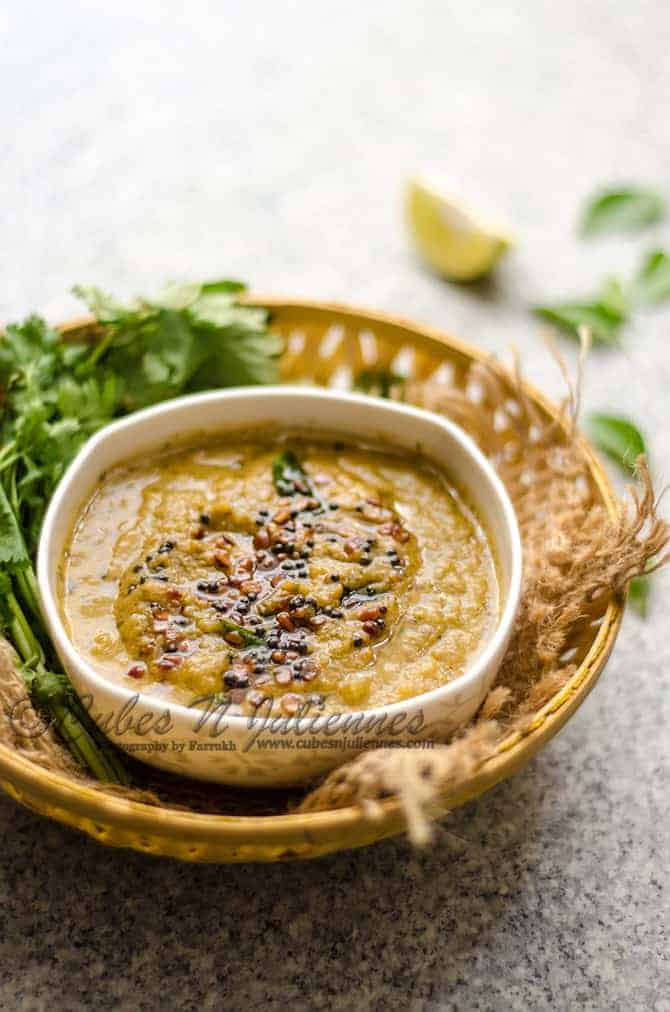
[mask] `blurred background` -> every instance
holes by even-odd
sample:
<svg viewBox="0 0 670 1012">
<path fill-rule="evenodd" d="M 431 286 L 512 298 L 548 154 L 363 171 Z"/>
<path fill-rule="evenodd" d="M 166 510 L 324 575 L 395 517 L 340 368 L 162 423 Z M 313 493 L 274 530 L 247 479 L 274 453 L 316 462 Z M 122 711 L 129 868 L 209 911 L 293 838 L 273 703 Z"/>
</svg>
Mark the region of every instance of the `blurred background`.
<svg viewBox="0 0 670 1012">
<path fill-rule="evenodd" d="M 0 320 L 13 319 L 34 309 L 57 321 L 79 310 L 68 292 L 73 283 L 96 283 L 124 295 L 150 290 L 167 279 L 238 275 L 259 292 L 341 300 L 415 317 L 500 352 L 512 342 L 522 345 L 527 366 L 547 386 L 552 380 L 529 304 L 590 293 L 606 273 L 631 272 L 643 249 L 663 241 L 669 225 L 638 238 L 577 241 L 578 210 L 595 188 L 630 181 L 668 189 L 666 102 L 670 81 L 665 45 L 670 19 L 659 0 L 627 4 L 595 0 L 560 4 L 503 0 L 485 11 L 449 2 L 249 2 L 90 2 L 25 0 L 5 3 L 0 13 L 2 146 L 1 178 Z M 518 245 L 488 286 L 447 285 L 424 269 L 411 252 L 403 226 L 400 197 L 406 175 L 436 168 L 463 197 L 509 223 Z M 648 380 L 668 379 L 666 311 L 635 323 L 622 354 L 606 353 L 588 381 L 593 402 L 635 413 L 631 362 L 643 392 Z M 649 429 L 661 430 L 663 418 L 642 394 Z"/>
<path fill-rule="evenodd" d="M 583 201 L 603 185 L 631 182 L 657 188 L 669 199 L 670 8 L 659 0 L 515 0 L 477 5 L 438 0 L 339 2 L 99 2 L 7 0 L 0 10 L 0 222 L 0 321 L 38 311 L 54 322 L 80 311 L 68 291 L 77 282 L 96 283 L 120 295 L 150 291 L 166 280 L 240 276 L 257 292 L 338 300 L 394 312 L 448 330 L 501 355 L 514 343 L 533 379 L 556 396 L 562 387 L 529 306 L 591 293 L 608 273 L 630 276 L 644 251 L 670 244 L 668 222 L 634 236 L 581 240 L 576 229 Z M 670 590 L 667 575 L 658 579 L 649 620 L 628 616 L 615 655 L 598 690 L 531 769 L 455 815 L 433 853 L 414 858 L 402 842 L 289 869 L 190 869 L 107 852 L 2 800 L 3 908 L 17 932 L 0 945 L 26 971 L 23 983 L 5 971 L 2 1007 L 47 1007 L 39 1001 L 78 1009 L 107 991 L 119 1002 L 145 988 L 146 1009 L 157 976 L 202 1008 L 215 1006 L 225 984 L 232 1001 L 292 1001 L 295 1008 L 326 1008 L 344 985 L 341 1007 L 667 1009 L 669 976 L 662 910 L 667 883 L 668 669 L 670 654 L 665 626 Z M 518 244 L 489 281 L 467 286 L 451 285 L 427 271 L 410 249 L 401 214 L 405 176 L 434 167 L 466 198 L 508 222 Z M 668 405 L 670 308 L 638 313 L 625 330 L 622 349 L 594 351 L 587 373 L 585 404 L 630 415 L 647 434 L 659 483 L 670 476 Z M 129 925 L 145 959 L 114 947 Z M 81 954 L 91 943 L 101 955 L 87 968 Z M 234 943 L 240 962 L 229 974 L 227 946 Z M 38 917 L 47 948 L 31 943 Z M 138 900 L 148 888 L 158 899 L 154 909 Z M 632 679 L 637 689 L 624 708 L 621 694 Z M 64 999 L 66 974 L 78 975 Z M 361 948 L 349 954 L 352 930 Z M 574 343 L 560 344 L 574 362 Z"/>
</svg>

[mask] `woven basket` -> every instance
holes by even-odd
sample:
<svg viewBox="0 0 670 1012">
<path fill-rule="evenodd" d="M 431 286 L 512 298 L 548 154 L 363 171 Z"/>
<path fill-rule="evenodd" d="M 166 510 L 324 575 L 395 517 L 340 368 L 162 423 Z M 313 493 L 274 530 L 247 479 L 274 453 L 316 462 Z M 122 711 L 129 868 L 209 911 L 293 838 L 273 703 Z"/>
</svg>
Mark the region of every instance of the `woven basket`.
<svg viewBox="0 0 670 1012">
<path fill-rule="evenodd" d="M 157 806 L 117 797 L 69 775 L 44 768 L 18 752 L 0 744 L 0 785 L 9 795 L 30 808 L 83 831 L 103 843 L 192 861 L 233 862 L 256 860 L 271 861 L 313 857 L 342 849 L 359 847 L 402 832 L 406 825 L 399 803 L 392 798 L 381 803 L 379 817 L 370 822 L 356 806 L 315 813 L 273 814 L 286 811 L 293 798 L 284 792 L 246 797 L 238 792 L 227 814 L 185 810 L 177 801 Z M 256 302 L 271 309 L 273 328 L 285 338 L 287 347 L 282 366 L 284 380 L 347 388 L 360 370 L 390 367 L 419 380 L 439 374 L 441 382 L 462 390 L 472 362 L 488 360 L 486 355 L 458 340 L 396 318 L 352 310 L 338 305 L 259 298 Z M 524 733 L 512 735 L 498 747 L 497 753 L 453 792 L 440 798 L 438 815 L 471 799 L 522 768 L 564 724 L 593 687 L 613 647 L 622 616 L 623 602 L 619 598 L 608 603 L 599 625 L 588 618 L 578 630 L 580 665 L 570 680 L 537 714 Z M 619 510 L 606 476 L 590 447 L 582 445 L 596 496 L 613 519 Z M 523 392 L 542 416 L 562 424 L 558 409 L 526 383 Z M 66 335 L 90 326 L 90 321 L 76 321 L 61 328 Z M 501 366 L 493 367 L 512 388 L 511 378 Z M 191 785 L 197 800 L 200 785 Z M 217 809 L 226 811 L 225 800 Z"/>
</svg>

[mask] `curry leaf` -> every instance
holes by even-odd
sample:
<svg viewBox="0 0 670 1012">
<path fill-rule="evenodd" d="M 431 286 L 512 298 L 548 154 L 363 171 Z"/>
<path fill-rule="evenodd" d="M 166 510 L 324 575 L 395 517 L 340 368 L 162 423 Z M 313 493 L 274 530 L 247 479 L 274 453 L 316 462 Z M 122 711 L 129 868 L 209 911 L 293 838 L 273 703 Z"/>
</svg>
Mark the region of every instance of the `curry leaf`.
<svg viewBox="0 0 670 1012">
<path fill-rule="evenodd" d="M 534 313 L 573 337 L 578 337 L 580 327 L 585 326 L 589 328 L 594 344 L 607 345 L 617 345 L 620 330 L 627 317 L 607 299 L 598 298 L 594 300 L 560 302 L 549 305 L 534 307 Z"/>
<path fill-rule="evenodd" d="M 631 285 L 632 296 L 636 302 L 645 305 L 653 305 L 670 298 L 670 256 L 664 251 L 659 249 L 650 252 L 646 255 Z"/>
<path fill-rule="evenodd" d="M 300 491 L 304 494 L 310 491 L 310 482 L 298 459 L 293 451 L 287 450 L 274 460 L 272 466 L 272 472 L 273 482 L 278 493 L 283 496 L 291 496 Z"/>
<path fill-rule="evenodd" d="M 585 429 L 592 442 L 618 464 L 621 469 L 627 472 L 634 472 L 636 459 L 639 455 L 647 452 L 645 441 L 637 426 L 628 419 L 613 415 L 592 412 L 585 420 Z M 629 603 L 644 619 L 647 615 L 651 589 L 651 576 L 642 575 L 631 580 L 629 587 Z"/>
<path fill-rule="evenodd" d="M 597 194 L 589 200 L 584 210 L 581 221 L 581 234 L 588 235 L 618 231 L 636 231 L 661 220 L 665 213 L 665 201 L 656 191 L 642 187 L 632 186 L 627 188 L 609 188 Z"/>
<path fill-rule="evenodd" d="M 615 277 L 607 277 L 601 287 L 598 301 L 610 313 L 620 318 L 623 323 L 628 317 L 630 300 L 624 287 L 620 281 Z"/>
<path fill-rule="evenodd" d="M 244 645 L 259 645 L 264 642 L 263 638 L 255 631 L 253 631 L 228 619 L 221 619 L 221 628 L 225 636 L 226 634 L 233 633 L 240 637 Z"/>
<path fill-rule="evenodd" d="M 605 279 L 597 295 L 583 300 L 565 301 L 544 306 L 536 306 L 534 310 L 536 314 L 574 337 L 578 337 L 580 327 L 588 327 L 594 344 L 612 345 L 617 343 L 620 329 L 628 318 L 629 300 L 622 284 L 617 278 L 610 277 Z"/>
<path fill-rule="evenodd" d="M 625 471 L 634 472 L 636 459 L 641 454 L 646 453 L 646 445 L 642 434 L 633 422 L 623 417 L 604 413 L 592 413 L 585 419 L 585 430 L 592 442 L 612 459 Z"/>
</svg>

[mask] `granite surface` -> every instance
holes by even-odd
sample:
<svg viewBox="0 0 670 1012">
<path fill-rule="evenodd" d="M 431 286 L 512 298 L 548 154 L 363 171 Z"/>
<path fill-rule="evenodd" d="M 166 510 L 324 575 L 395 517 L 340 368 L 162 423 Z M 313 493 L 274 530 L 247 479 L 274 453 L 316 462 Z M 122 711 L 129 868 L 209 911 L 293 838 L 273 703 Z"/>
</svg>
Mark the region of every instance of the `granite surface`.
<svg viewBox="0 0 670 1012">
<path fill-rule="evenodd" d="M 446 328 L 499 353 L 516 342 L 534 379 L 555 394 L 561 385 L 526 308 L 534 300 L 588 292 L 609 272 L 631 273 L 643 250 L 670 239 L 668 225 L 636 238 L 581 242 L 574 231 L 578 206 L 592 187 L 616 179 L 668 186 L 670 63 L 667 58 L 670 11 L 661 0 L 580 0 L 455 4 L 444 0 L 211 3 L 8 0 L 1 9 L 0 319 L 38 310 L 57 320 L 72 312 L 71 283 L 91 280 L 127 294 L 172 278 L 231 274 L 248 278 L 260 291 L 338 299 L 394 311 Z M 452 815 L 431 852 L 415 855 L 402 839 L 299 866 L 195 867 L 109 850 L 0 799 L 0 1006 L 4 1009 L 299 1009 L 670 1010 L 668 939 L 670 720 L 667 689 L 669 580 L 658 579 L 650 619 L 628 617 L 605 677 L 577 715 L 526 771 Z M 442 169 L 460 191 L 509 220 L 519 244 L 493 284 L 454 288 L 424 272 L 407 249 L 398 210 L 404 174 L 427 165 Z M 586 405 L 628 411 L 646 426 L 658 475 L 668 479 L 669 309 L 639 315 L 627 331 L 623 350 L 594 355 L 587 378 Z"/>
</svg>

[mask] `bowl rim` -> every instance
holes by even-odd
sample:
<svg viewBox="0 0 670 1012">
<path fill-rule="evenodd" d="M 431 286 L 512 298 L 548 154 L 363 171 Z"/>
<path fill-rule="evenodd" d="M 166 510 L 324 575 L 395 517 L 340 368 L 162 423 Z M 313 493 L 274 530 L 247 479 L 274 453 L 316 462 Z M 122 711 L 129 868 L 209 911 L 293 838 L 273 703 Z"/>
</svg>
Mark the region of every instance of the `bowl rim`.
<svg viewBox="0 0 670 1012">
<path fill-rule="evenodd" d="M 134 698 L 140 707 L 151 706 L 167 710 L 179 721 L 193 720 L 194 711 L 191 707 L 115 681 L 102 675 L 79 651 L 67 633 L 52 580 L 51 545 L 65 525 L 71 531 L 73 516 L 63 517 L 64 502 L 81 481 L 81 477 L 102 447 L 156 419 L 170 417 L 194 406 L 235 402 L 259 401 L 258 424 L 262 424 L 271 405 L 299 398 L 317 404 L 324 401 L 346 408 L 357 403 L 378 416 L 393 416 L 408 423 L 422 422 L 442 431 L 467 454 L 473 482 L 477 474 L 485 478 L 497 499 L 510 544 L 509 586 L 493 632 L 461 675 L 435 688 L 398 702 L 345 712 L 348 717 L 374 721 L 383 716 L 392 721 L 396 715 L 409 715 L 433 704 L 447 706 L 451 698 L 472 687 L 476 691 L 489 666 L 509 637 L 519 606 L 522 585 L 523 551 L 516 513 L 503 483 L 490 462 L 468 434 L 452 420 L 416 407 L 357 393 L 287 384 L 220 389 L 175 398 L 133 413 L 107 425 L 88 440 L 65 471 L 50 501 L 39 537 L 36 572 L 43 614 L 58 651 L 64 655 L 90 691 L 103 690 L 121 707 Z M 293 734 L 323 732 L 331 715 L 290 718 L 289 731 Z M 226 723 L 238 731 L 251 730 L 255 717 L 226 712 Z M 84 504 L 93 487 L 89 478 L 77 498 Z M 493 550 L 500 549 L 492 532 L 487 530 L 486 517 L 480 517 Z M 123 453 L 109 468 L 133 461 L 133 457 Z M 243 431 L 247 426 L 218 426 L 217 431 Z M 215 710 L 201 724 L 202 729 L 217 718 Z M 390 437 L 384 437 L 391 448 L 403 445 Z M 467 495 L 469 482 L 461 480 L 458 484 Z M 198 426 L 193 429 L 193 435 L 211 431 Z M 329 425 L 327 430 L 337 437 L 338 429 Z M 172 437 L 156 437 L 157 444 Z"/>
<path fill-rule="evenodd" d="M 95 784 L 76 780 L 70 774 L 47 768 L 27 755 L 0 742 L 0 786 L 16 800 L 42 813 L 95 836 L 96 828 L 111 829 L 123 846 L 135 845 L 125 834 L 141 832 L 160 840 L 167 854 L 176 855 L 176 841 L 211 845 L 214 861 L 222 850 L 253 840 L 283 848 L 287 840 L 311 840 L 316 856 L 339 848 L 332 835 L 337 830 L 346 838 L 357 830 L 363 817 L 358 804 L 312 812 L 241 816 L 183 810 L 168 803 L 159 808 L 150 803 L 99 790 Z M 488 760 L 453 793 L 443 795 L 450 808 L 471 799 L 519 770 L 560 730 L 593 688 L 612 650 L 623 618 L 626 597 L 613 598 L 588 653 L 569 681 L 537 713 L 533 722 L 523 731 L 511 733 Z M 246 297 L 247 304 L 301 318 L 310 316 L 334 317 L 351 324 L 403 330 L 419 346 L 433 351 L 441 345 L 467 361 L 489 364 L 506 382 L 515 382 L 514 372 L 493 358 L 491 353 L 442 329 L 395 314 L 345 303 L 258 293 Z M 610 520 L 616 521 L 620 508 L 607 473 L 586 438 L 580 434 L 579 443 Z M 399 798 L 380 800 L 380 817 L 373 840 L 399 832 L 406 826 Z M 555 423 L 565 429 L 565 420 L 559 408 L 531 382 L 523 378 L 521 388 Z M 64 321 L 58 328 L 66 337 L 88 332 L 97 324 L 91 315 Z"/>
</svg>

